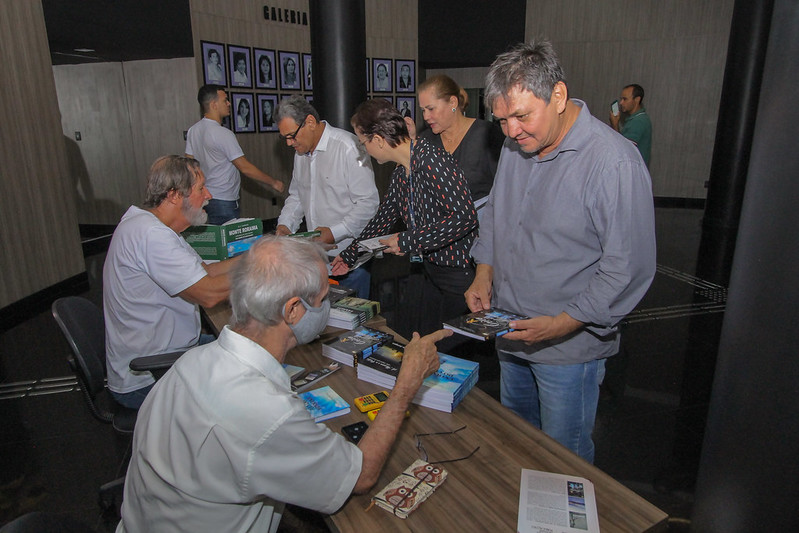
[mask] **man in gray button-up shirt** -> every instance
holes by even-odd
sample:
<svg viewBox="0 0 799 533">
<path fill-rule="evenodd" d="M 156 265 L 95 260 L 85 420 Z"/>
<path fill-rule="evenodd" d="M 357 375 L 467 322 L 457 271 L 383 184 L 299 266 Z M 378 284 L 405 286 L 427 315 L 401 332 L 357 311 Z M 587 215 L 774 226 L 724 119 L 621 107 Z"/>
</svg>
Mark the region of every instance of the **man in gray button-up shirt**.
<svg viewBox="0 0 799 533">
<path fill-rule="evenodd" d="M 618 323 L 641 299 L 651 283 L 655 269 L 654 213 L 650 177 L 641 156 L 632 144 L 591 115 L 584 101 L 569 99 L 562 68 L 549 42 L 521 44 L 494 60 L 487 77 L 485 100 L 508 137 L 502 150 L 494 184 L 472 252 L 477 264 L 476 279 L 465 295 L 473 312 L 492 305 L 532 317 L 510 324 L 515 330 L 496 341 L 501 368 L 501 402 L 588 461 L 593 461 L 594 447 L 591 438 L 605 359 L 619 351 Z"/>
</svg>

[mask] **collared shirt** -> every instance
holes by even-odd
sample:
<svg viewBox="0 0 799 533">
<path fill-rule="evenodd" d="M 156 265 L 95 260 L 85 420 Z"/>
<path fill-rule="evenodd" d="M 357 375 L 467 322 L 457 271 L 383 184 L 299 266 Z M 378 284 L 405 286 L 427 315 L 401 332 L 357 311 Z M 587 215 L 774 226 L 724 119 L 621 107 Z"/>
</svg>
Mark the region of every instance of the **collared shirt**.
<svg viewBox="0 0 799 533">
<path fill-rule="evenodd" d="M 235 201 L 239 199 L 241 175 L 232 162 L 244 154 L 233 132 L 221 125 L 213 119 L 203 118 L 192 126 L 188 131 L 185 153 L 198 160 L 206 179 L 206 186 L 215 200 Z"/>
<path fill-rule="evenodd" d="M 592 116 L 584 102 L 571 100 L 581 107 L 578 118 L 557 148 L 543 157 L 524 153 L 515 141 L 507 139 L 503 148 L 493 188 L 484 211 L 479 237 L 471 251 L 475 261 L 493 266 L 493 305 L 530 316 L 568 314 L 587 326 L 565 337 L 528 346 L 521 342 L 497 339 L 497 348 L 527 360 L 555 364 L 575 364 L 613 355 L 618 348 L 617 324 L 642 298 L 654 277 L 655 267 L 654 208 L 649 174 L 634 146 L 610 128 Z"/>
<path fill-rule="evenodd" d="M 281 365 L 267 350 L 225 326 L 217 341 L 194 349 L 183 355 L 150 392 L 138 414 L 131 460 L 126 478 L 121 521 L 117 531 L 143 532 L 212 531 L 276 531 L 285 502 L 327 513 L 333 513 L 347 500 L 360 474 L 363 456 L 358 448 L 322 424 L 316 424 L 297 395 L 291 392 L 289 378 Z"/>
<path fill-rule="evenodd" d="M 466 181 L 461 170 L 452 155 L 422 139 L 415 142 L 411 151 L 410 177 L 401 164 L 394 170 L 387 193 L 376 215 L 364 229 L 358 238 L 363 239 L 386 235 L 392 228 L 397 220 L 402 220 L 408 229 L 399 233 L 398 242 L 399 250 L 404 253 L 422 255 L 425 260 L 440 266 L 466 268 L 472 264 L 469 252 L 477 232 L 477 216 Z M 353 243 L 342 254 L 342 258 L 351 267 L 357 260 L 357 243 Z"/>
<path fill-rule="evenodd" d="M 652 126 L 650 118 L 643 106 L 634 114 L 629 116 L 622 125 L 620 132 L 623 136 L 633 142 L 637 147 L 647 166 L 649 165 L 651 153 L 651 144 Z"/>
<path fill-rule="evenodd" d="M 289 194 L 277 222 L 286 226 L 293 232 L 297 231 L 304 215 L 309 232 L 319 227 L 329 227 L 339 248 L 328 253 L 334 256 L 349 245 L 353 237 L 357 237 L 375 213 L 379 204 L 379 197 L 375 182 L 370 158 L 353 134 L 341 129 L 335 128 L 323 121 L 325 128 L 314 150 L 304 155 L 295 154 L 292 178 L 289 188 Z"/>
<path fill-rule="evenodd" d="M 127 393 L 150 385 L 154 380 L 149 372 L 139 373 L 130 371 L 128 364 L 136 357 L 184 350 L 198 343 L 200 332 L 200 317 L 198 307 L 177 295 L 207 275 L 201 258 L 182 237 L 164 224 L 150 211 L 131 206 L 123 216 L 113 235 L 103 270 L 103 295 L 106 337 L 106 348 L 108 388 L 119 393 Z"/>
</svg>

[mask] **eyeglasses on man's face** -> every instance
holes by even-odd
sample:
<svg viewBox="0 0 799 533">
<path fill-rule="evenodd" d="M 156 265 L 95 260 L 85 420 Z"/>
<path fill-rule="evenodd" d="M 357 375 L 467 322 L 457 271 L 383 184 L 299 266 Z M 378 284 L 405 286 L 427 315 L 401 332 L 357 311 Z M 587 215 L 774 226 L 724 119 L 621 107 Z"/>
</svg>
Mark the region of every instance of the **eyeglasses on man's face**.
<svg viewBox="0 0 799 533">
<path fill-rule="evenodd" d="M 285 135 L 279 135 L 279 137 L 283 142 L 295 140 L 297 135 L 302 127 L 303 127 L 306 121 L 307 120 L 303 119 L 298 126 L 296 130 L 292 133 Z"/>
</svg>

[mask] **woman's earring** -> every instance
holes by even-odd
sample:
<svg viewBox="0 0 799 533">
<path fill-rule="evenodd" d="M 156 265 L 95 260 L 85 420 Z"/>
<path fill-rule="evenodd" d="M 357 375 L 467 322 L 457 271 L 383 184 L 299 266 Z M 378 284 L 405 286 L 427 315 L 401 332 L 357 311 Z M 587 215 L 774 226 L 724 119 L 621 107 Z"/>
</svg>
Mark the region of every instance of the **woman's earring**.
<svg viewBox="0 0 799 533">
<path fill-rule="evenodd" d="M 454 107 L 450 110 L 454 113 L 455 112 L 457 108 L 455 107 Z"/>
</svg>

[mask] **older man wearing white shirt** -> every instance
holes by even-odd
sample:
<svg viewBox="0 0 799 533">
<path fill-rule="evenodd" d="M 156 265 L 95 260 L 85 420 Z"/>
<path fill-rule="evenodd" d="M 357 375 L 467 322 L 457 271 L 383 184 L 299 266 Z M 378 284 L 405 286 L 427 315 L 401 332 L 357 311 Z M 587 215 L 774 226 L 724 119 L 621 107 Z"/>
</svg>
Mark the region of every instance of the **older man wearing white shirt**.
<svg viewBox="0 0 799 533">
<path fill-rule="evenodd" d="M 295 150 L 294 167 L 288 196 L 278 219 L 277 235 L 286 235 L 296 232 L 305 216 L 307 229 L 322 232 L 318 240 L 332 247 L 327 254 L 334 258 L 351 243 L 377 211 L 379 200 L 370 158 L 353 134 L 330 125 L 320 119 L 317 111 L 302 96 L 291 96 L 280 103 L 276 115 L 281 138 Z M 355 289 L 359 297 L 368 297 L 370 277 L 369 272 L 360 267 L 341 278 L 341 284 Z"/>
</svg>

